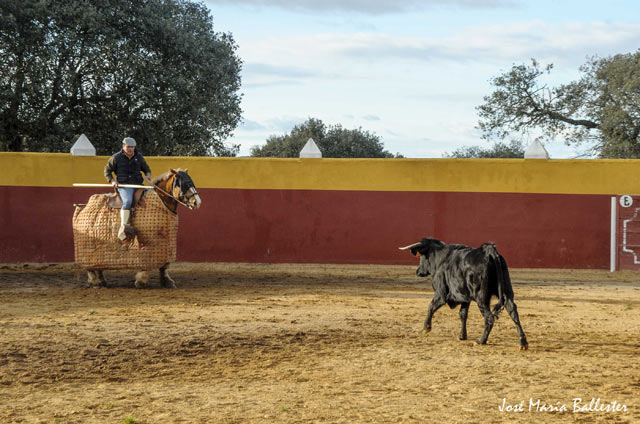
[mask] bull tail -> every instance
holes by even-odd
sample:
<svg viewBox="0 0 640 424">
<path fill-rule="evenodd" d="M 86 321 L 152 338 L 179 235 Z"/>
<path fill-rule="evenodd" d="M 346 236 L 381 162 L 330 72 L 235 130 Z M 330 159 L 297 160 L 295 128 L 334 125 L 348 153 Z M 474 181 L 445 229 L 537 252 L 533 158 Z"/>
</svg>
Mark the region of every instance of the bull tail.
<svg viewBox="0 0 640 424">
<path fill-rule="evenodd" d="M 494 243 L 484 243 L 482 246 L 486 256 L 491 259 L 491 263 L 493 264 L 496 275 L 498 295 L 498 302 L 491 313 L 496 321 L 500 313 L 503 308 L 506 301 L 505 295 L 506 289 L 505 291 L 506 280 L 503 265 L 506 267 L 504 260 L 498 252 Z"/>
</svg>

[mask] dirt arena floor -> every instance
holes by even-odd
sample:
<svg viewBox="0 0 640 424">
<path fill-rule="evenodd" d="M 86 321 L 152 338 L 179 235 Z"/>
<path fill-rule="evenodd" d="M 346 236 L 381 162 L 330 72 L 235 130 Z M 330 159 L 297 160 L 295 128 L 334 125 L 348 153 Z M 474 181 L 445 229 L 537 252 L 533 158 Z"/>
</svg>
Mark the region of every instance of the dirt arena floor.
<svg viewBox="0 0 640 424">
<path fill-rule="evenodd" d="M 640 273 L 572 270 L 511 270 L 517 305 L 530 345 L 529 351 L 519 351 L 515 327 L 504 310 L 485 347 L 473 342 L 481 333 L 483 323 L 475 303 L 470 309 L 467 341 L 458 341 L 459 313 L 445 306 L 435 314 L 432 332 L 424 336 L 420 331 L 432 293 L 431 280 L 415 278 L 415 266 L 268 265 L 248 264 L 175 264 L 169 269 L 179 288 L 175 290 L 160 289 L 157 275 L 152 275 L 148 289 L 134 290 L 131 273 L 107 272 L 111 288 L 87 288 L 84 275 L 71 264 L 29 265 L 0 265 L 0 423 L 349 423 L 604 422 L 623 423 L 640 422 Z"/>
</svg>

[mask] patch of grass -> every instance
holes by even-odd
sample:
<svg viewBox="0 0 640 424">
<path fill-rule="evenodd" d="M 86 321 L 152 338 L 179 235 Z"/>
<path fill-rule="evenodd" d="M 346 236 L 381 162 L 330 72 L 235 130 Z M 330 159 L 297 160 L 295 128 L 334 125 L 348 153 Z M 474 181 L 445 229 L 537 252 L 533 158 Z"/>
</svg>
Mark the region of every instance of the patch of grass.
<svg viewBox="0 0 640 424">
<path fill-rule="evenodd" d="M 89 315 L 93 315 L 97 314 L 97 311 L 95 310 L 89 310 Z"/>
<path fill-rule="evenodd" d="M 284 413 L 289 411 L 289 408 L 286 406 L 282 406 L 279 408 L 279 412 L 282 413 Z"/>
<path fill-rule="evenodd" d="M 137 422 L 136 418 L 130 417 L 123 419 L 123 424 L 133 424 L 137 423 Z"/>
</svg>

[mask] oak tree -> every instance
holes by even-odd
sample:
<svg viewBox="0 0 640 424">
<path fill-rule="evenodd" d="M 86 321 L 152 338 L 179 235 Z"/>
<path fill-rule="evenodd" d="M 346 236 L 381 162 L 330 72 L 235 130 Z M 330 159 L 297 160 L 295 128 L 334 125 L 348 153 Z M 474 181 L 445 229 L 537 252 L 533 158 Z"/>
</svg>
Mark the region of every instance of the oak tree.
<svg viewBox="0 0 640 424">
<path fill-rule="evenodd" d="M 239 148 L 223 143 L 242 119 L 239 94 L 241 62 L 236 53 L 237 48 L 232 35 L 214 31 L 212 17 L 204 4 L 185 0 L 3 0 L 0 4 L 0 150 L 67 152 L 79 134 L 85 133 L 94 145 L 98 154 L 110 154 L 119 149 L 122 138 L 126 135 L 137 138 L 145 155 L 235 155 Z"/>
<path fill-rule="evenodd" d="M 514 65 L 510 71 L 501 74 L 491 80 L 495 91 L 484 98 L 485 103 L 477 108 L 480 117 L 479 126 L 487 140 L 496 136 L 501 139 L 516 135 L 522 136 L 538 131 L 540 137 L 550 139 L 561 137 L 567 144 L 586 145 L 590 153 L 604 158 L 640 158 L 640 50 L 634 53 L 616 55 L 604 58 L 592 57 L 580 68 L 581 78 L 553 88 L 541 81 L 553 70 L 552 64 L 542 67 L 536 60 L 532 60 L 531 65 Z"/>
<path fill-rule="evenodd" d="M 303 123 L 294 127 L 289 134 L 277 136 L 272 134 L 263 146 L 254 146 L 251 150 L 251 156 L 258 157 L 299 157 L 299 152 L 311 137 L 315 142 L 325 158 L 384 158 L 403 157 L 399 154 L 394 155 L 385 150 L 380 137 L 373 133 L 362 129 L 345 129 L 340 124 L 327 126 L 320 119 L 310 118 Z"/>
</svg>

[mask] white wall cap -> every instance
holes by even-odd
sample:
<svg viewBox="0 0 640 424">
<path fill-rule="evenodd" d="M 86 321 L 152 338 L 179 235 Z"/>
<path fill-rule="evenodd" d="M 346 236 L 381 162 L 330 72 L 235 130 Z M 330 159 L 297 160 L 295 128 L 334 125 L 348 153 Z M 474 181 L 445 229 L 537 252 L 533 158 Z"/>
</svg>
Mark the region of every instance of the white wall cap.
<svg viewBox="0 0 640 424">
<path fill-rule="evenodd" d="M 299 155 L 300 158 L 322 158 L 322 154 L 320 150 L 317 145 L 312 138 L 309 138 L 307 142 L 300 152 Z"/>
<path fill-rule="evenodd" d="M 537 140 L 534 140 L 527 149 L 524 154 L 524 159 L 550 159 L 549 155 L 547 151 L 541 142 Z"/>
<path fill-rule="evenodd" d="M 85 134 L 81 134 L 76 141 L 72 147 L 70 151 L 72 155 L 77 156 L 96 156 L 96 150 Z"/>
</svg>

